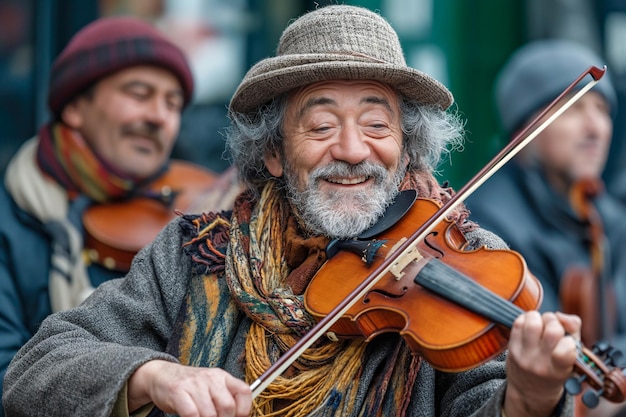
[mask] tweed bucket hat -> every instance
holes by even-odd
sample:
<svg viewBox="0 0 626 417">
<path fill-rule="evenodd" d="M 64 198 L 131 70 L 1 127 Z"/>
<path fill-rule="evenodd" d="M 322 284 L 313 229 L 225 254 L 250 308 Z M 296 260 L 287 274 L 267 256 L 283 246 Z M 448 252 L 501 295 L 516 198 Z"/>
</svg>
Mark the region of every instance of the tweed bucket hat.
<svg viewBox="0 0 626 417">
<path fill-rule="evenodd" d="M 375 80 L 388 84 L 407 97 L 427 105 L 435 105 L 446 110 L 453 102 L 453 96 L 444 85 L 425 73 L 407 66 L 397 34 L 387 21 L 379 15 L 362 7 L 343 5 L 333 5 L 317 9 L 302 16 L 290 24 L 282 33 L 275 56 L 260 61 L 249 70 L 232 97 L 229 107 L 230 112 L 249 113 L 274 98 L 295 88 L 321 81 L 341 79 L 358 80 Z"/>
</svg>

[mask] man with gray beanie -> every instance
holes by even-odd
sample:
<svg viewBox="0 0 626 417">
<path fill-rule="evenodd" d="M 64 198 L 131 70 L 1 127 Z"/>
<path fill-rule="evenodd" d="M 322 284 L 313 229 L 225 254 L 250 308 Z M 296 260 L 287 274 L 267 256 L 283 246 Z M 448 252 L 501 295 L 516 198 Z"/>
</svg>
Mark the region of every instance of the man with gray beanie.
<svg viewBox="0 0 626 417">
<path fill-rule="evenodd" d="M 160 228 L 150 235 L 143 237 L 145 221 L 154 221 L 153 215 L 167 212 L 166 219 L 173 217 L 174 208 L 157 202 L 158 189 L 152 184 L 171 185 L 170 153 L 178 135 L 182 109 L 190 102 L 193 92 L 192 74 L 183 51 L 147 22 L 129 17 L 97 19 L 78 32 L 54 61 L 50 74 L 48 102 L 52 117 L 39 131 L 36 137 L 27 140 L 10 162 L 0 192 L 0 369 L 0 381 L 16 351 L 35 333 L 45 317 L 51 313 L 77 306 L 96 287 L 103 282 L 123 275 L 129 268 L 117 254 L 129 257 L 141 247 L 141 239 L 152 240 Z M 139 199 L 147 201 L 148 191 L 151 203 L 139 204 L 135 212 L 146 206 L 150 210 L 137 214 L 139 221 L 126 227 L 115 226 L 115 220 L 122 217 L 115 208 L 129 207 Z M 86 214 L 104 213 L 108 217 L 88 217 L 92 223 L 101 222 L 103 226 L 87 233 Z M 215 174 L 199 168 L 195 171 L 209 186 L 215 179 Z M 88 243 L 90 238 L 103 246 Z M 175 190 L 180 193 L 186 186 L 182 185 Z M 119 246 L 109 244 L 122 240 Z"/>
<path fill-rule="evenodd" d="M 448 291 L 432 284 L 460 278 L 444 265 L 436 237 L 450 238 L 450 249 L 460 252 L 484 247 L 506 249 L 505 242 L 470 221 L 464 205 L 457 205 L 445 214 L 447 231 L 431 234 L 416 252 L 405 241 L 417 228 L 414 216 L 428 217 L 452 198 L 453 190 L 440 186 L 432 174 L 444 149 L 462 140 L 462 119 L 448 110 L 454 100 L 447 88 L 428 75 L 407 65 L 396 32 L 381 15 L 360 7 L 333 4 L 302 15 L 284 30 L 275 55 L 262 60 L 249 70 L 230 101 L 227 145 L 246 188 L 238 197 L 232 211 L 184 215 L 172 222 L 138 254 L 126 278 L 103 283 L 80 307 L 50 316 L 14 359 L 5 378 L 4 405 L 12 416 L 47 415 L 127 416 L 132 415 L 231 416 L 491 416 L 526 417 L 572 416 L 573 399 L 563 388 L 577 360 L 578 318 L 572 315 L 518 310 L 507 318 L 498 317 L 509 330 L 482 346 L 459 352 L 450 328 L 484 324 L 478 335 L 500 328 L 473 314 L 460 326 L 443 307 L 459 312 L 459 307 L 438 297 L 430 309 L 419 298 L 421 282 L 437 294 L 455 295 L 459 281 L 448 281 Z M 352 290 L 387 259 L 397 262 L 378 278 L 383 286 L 351 298 Z M 326 329 L 316 325 L 333 307 L 351 301 L 353 306 Z M 526 298 L 528 310 L 538 306 L 541 291 L 535 277 L 524 275 L 531 290 Z M 403 312 L 391 304 L 386 313 L 368 308 L 402 299 L 409 308 Z M 503 276 L 496 270 L 497 278 L 517 288 L 519 275 Z M 427 330 L 428 336 L 413 333 L 418 327 Z M 411 320 L 416 328 L 404 330 Z M 462 295 L 456 302 L 471 301 Z"/>
<path fill-rule="evenodd" d="M 544 293 L 541 311 L 563 311 L 582 317 L 582 339 L 588 346 L 603 340 L 622 350 L 626 349 L 626 274 L 626 238 L 625 207 L 605 191 L 601 177 L 608 157 L 617 102 L 608 71 L 606 76 L 570 108 L 557 118 L 509 163 L 481 186 L 466 202 L 474 221 L 503 238 L 510 247 L 523 255 L 531 272 L 542 282 Z M 511 138 L 536 116 L 590 66 L 603 67 L 604 61 L 584 46 L 567 40 L 548 39 L 529 42 L 513 53 L 498 75 L 494 86 L 498 113 L 505 134 Z M 589 76 L 579 84 L 579 88 L 590 80 Z M 605 410 L 596 415 L 609 416 L 609 412 Z"/>
</svg>

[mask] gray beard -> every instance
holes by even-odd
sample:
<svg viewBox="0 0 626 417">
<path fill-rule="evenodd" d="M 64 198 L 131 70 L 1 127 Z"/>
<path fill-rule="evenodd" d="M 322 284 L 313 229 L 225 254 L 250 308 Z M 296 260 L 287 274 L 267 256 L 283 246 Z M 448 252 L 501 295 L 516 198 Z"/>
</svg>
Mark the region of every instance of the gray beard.
<svg viewBox="0 0 626 417">
<path fill-rule="evenodd" d="M 399 186 L 405 174 L 405 169 L 398 169 L 393 176 L 389 176 L 389 172 L 382 166 L 369 162 L 364 162 L 357 165 L 350 165 L 343 162 L 337 162 L 314 170 L 309 177 L 308 187 L 303 190 L 298 190 L 297 179 L 294 171 L 285 166 L 285 179 L 289 198 L 300 215 L 302 221 L 307 229 L 313 233 L 339 239 L 353 238 L 369 228 L 384 214 L 385 210 L 399 192 Z M 374 179 L 374 187 L 365 191 L 343 191 L 321 192 L 318 185 L 321 180 L 333 176 L 350 176 L 368 175 Z"/>
</svg>

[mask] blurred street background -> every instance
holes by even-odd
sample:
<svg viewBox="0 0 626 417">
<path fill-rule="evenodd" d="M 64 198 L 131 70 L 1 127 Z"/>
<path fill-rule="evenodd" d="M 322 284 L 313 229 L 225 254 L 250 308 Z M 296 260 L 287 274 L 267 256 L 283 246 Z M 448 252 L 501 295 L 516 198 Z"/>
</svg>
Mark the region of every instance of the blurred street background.
<svg viewBox="0 0 626 417">
<path fill-rule="evenodd" d="M 340 1 L 276 0 L 0 0 L 0 171 L 4 171 L 8 159 L 49 117 L 45 102 L 50 64 L 75 32 L 97 17 L 107 15 L 135 15 L 151 21 L 169 34 L 186 52 L 191 62 L 197 87 L 194 104 L 184 112 L 181 132 L 174 156 L 197 162 L 217 171 L 223 171 L 228 163 L 223 157 L 224 142 L 220 132 L 227 124 L 226 107 L 231 95 L 248 68 L 258 60 L 272 54 L 282 31 L 288 21 L 313 8 Z M 440 178 L 458 189 L 468 180 L 504 145 L 496 119 L 493 100 L 493 82 L 495 74 L 513 49 L 534 38 L 559 37 L 577 40 L 592 47 L 607 60 L 608 72 L 620 94 L 620 106 L 607 177 L 615 178 L 626 161 L 625 135 L 626 93 L 626 0 L 360 0 L 340 3 L 361 5 L 379 12 L 390 21 L 399 34 L 409 65 L 433 75 L 453 92 L 456 102 L 455 107 L 467 121 L 467 139 L 465 149 L 443 160 L 439 173 Z"/>
</svg>

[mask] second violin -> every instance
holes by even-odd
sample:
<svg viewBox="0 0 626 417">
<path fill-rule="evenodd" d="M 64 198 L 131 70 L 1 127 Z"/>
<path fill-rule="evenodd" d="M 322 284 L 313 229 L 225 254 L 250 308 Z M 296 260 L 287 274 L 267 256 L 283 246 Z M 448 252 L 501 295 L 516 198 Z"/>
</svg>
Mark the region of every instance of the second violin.
<svg viewBox="0 0 626 417">
<path fill-rule="evenodd" d="M 127 271 L 135 254 L 144 246 L 151 241 L 166 224 L 176 216 L 176 209 L 184 212 L 192 208 L 199 199 L 216 184 L 218 176 L 207 169 L 185 161 L 173 160 L 166 174 L 144 191 L 143 196 L 127 201 L 89 207 L 84 214 L 83 221 L 86 233 L 85 248 L 90 261 L 101 264 L 110 270 Z"/>
</svg>

